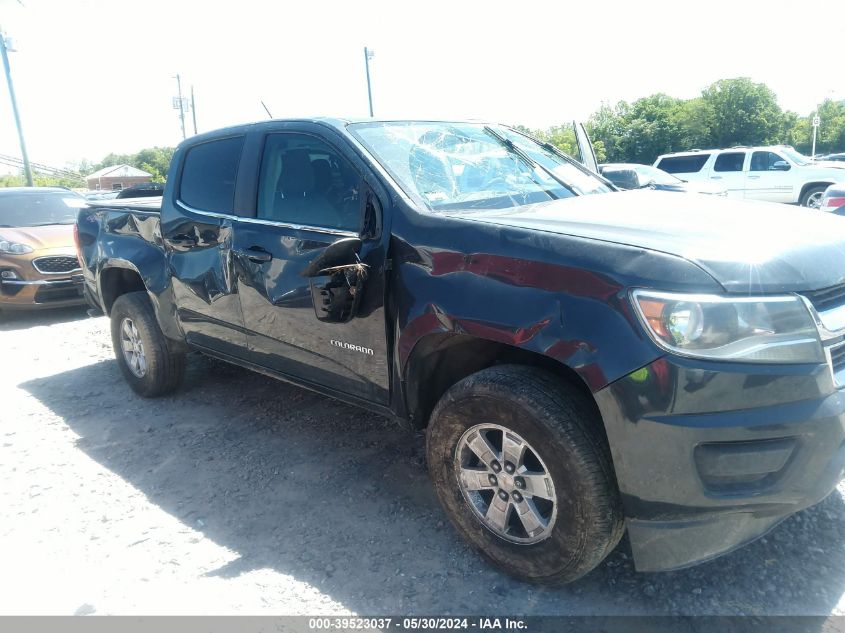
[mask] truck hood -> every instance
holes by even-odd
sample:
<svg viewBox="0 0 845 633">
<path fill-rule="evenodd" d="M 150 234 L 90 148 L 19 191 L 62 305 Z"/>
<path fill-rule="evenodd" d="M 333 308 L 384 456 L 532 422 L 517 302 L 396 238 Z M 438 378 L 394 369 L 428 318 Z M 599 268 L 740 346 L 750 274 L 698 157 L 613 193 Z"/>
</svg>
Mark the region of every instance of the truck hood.
<svg viewBox="0 0 845 633">
<path fill-rule="evenodd" d="M 36 251 L 45 249 L 64 248 L 74 251 L 73 230 L 73 224 L 57 224 L 27 227 L 0 227 L 0 236 L 12 242 L 22 243 L 31 247 Z"/>
<path fill-rule="evenodd" d="M 790 205 L 646 190 L 634 190 L 577 197 L 506 209 L 458 212 L 463 219 L 634 246 L 682 257 L 705 270 L 730 293 L 760 293 L 815 290 L 845 283 L 845 218 Z"/>
</svg>

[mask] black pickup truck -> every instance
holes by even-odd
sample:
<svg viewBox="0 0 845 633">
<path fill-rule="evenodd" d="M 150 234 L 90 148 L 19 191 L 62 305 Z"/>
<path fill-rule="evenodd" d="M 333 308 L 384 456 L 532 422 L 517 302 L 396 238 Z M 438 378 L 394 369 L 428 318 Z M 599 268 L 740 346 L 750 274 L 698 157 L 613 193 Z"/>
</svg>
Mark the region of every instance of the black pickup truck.
<svg viewBox="0 0 845 633">
<path fill-rule="evenodd" d="M 621 192 L 553 147 L 501 125 L 455 122 L 312 119 L 262 122 L 195 136 L 177 148 L 161 200 L 94 202 L 78 214 L 77 239 L 88 301 L 109 316 L 117 364 L 135 392 L 150 397 L 174 391 L 181 383 L 187 351 L 195 350 L 387 415 L 426 433 L 429 471 L 444 508 L 460 534 L 495 564 L 522 578 L 545 582 L 575 580 L 601 562 L 627 530 L 638 570 L 665 570 L 687 566 L 723 554 L 763 534 L 787 516 L 824 498 L 841 481 L 845 459 L 845 220 L 805 209 L 651 191 Z"/>
</svg>

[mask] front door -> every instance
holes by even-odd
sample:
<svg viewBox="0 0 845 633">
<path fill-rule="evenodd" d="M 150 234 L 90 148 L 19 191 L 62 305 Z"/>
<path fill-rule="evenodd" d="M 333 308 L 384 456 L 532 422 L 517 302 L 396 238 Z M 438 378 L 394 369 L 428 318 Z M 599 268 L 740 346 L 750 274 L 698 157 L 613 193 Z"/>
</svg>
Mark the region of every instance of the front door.
<svg viewBox="0 0 845 633">
<path fill-rule="evenodd" d="M 771 151 L 759 150 L 752 153 L 747 179 L 747 188 L 746 197 L 755 200 L 789 203 L 794 199 L 791 174 L 787 173 L 791 168 L 790 164 L 781 156 Z"/>
<path fill-rule="evenodd" d="M 255 218 L 239 219 L 235 225 L 233 250 L 249 350 L 253 362 L 306 383 L 327 387 L 372 402 L 386 404 L 389 399 L 389 372 L 384 305 L 387 230 L 381 228 L 381 203 L 362 177 L 363 165 L 317 134 L 290 130 L 265 135 L 260 165 Z M 347 249 L 344 260 L 317 266 L 331 245 L 343 240 L 341 245 L 355 243 L 357 254 Z"/>
</svg>

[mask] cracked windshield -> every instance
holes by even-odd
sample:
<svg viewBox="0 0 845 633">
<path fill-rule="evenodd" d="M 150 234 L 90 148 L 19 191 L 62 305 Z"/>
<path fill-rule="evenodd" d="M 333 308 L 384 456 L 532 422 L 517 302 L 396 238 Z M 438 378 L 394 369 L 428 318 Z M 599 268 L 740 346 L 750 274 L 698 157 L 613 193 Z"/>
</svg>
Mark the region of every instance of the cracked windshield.
<svg viewBox="0 0 845 633">
<path fill-rule="evenodd" d="M 554 148 L 540 144 L 528 137 L 505 126 L 427 122 L 382 122 L 350 125 L 350 129 L 370 150 L 381 164 L 399 183 L 405 192 L 432 210 L 505 208 L 588 194 L 607 192 L 611 190 L 604 182 Z"/>
</svg>

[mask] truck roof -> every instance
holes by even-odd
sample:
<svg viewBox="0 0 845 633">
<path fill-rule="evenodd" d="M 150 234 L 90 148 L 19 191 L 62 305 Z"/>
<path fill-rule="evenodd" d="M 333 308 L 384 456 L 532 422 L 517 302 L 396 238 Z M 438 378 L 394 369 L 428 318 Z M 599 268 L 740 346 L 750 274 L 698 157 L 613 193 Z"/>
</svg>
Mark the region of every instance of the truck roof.
<svg viewBox="0 0 845 633">
<path fill-rule="evenodd" d="M 481 119 L 449 119 L 400 117 L 390 118 L 350 117 L 322 117 L 307 117 L 277 118 L 240 124 L 218 129 L 193 136 L 181 143 L 188 145 L 205 140 L 238 133 L 244 133 L 252 129 L 270 126 L 280 123 L 316 123 L 342 130 L 351 124 L 364 123 L 417 122 L 425 122 L 429 123 L 436 122 L 489 124 L 493 121 Z"/>
</svg>

